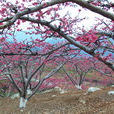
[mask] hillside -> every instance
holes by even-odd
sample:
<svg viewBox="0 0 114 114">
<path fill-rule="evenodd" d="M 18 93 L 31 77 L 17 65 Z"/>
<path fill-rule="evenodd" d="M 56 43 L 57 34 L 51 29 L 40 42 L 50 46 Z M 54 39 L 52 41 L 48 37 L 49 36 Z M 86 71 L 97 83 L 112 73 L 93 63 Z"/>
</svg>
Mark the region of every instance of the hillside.
<svg viewBox="0 0 114 114">
<path fill-rule="evenodd" d="M 53 91 L 45 93 L 36 94 L 27 104 L 27 106 L 23 112 L 20 112 L 19 108 L 18 107 L 19 100 L 18 98 L 13 100 L 10 98 L 5 98 L 7 99 L 0 98 L 0 114 L 114 114 L 114 95 L 108 95 L 108 91 L 110 90 L 114 90 L 114 87 L 108 87 L 106 88 L 102 88 L 102 90 L 97 91 L 93 93 L 87 93 L 87 91 L 86 90 L 80 91 L 81 90 L 74 91 L 70 91 L 70 90 L 63 94 L 61 94 L 58 92 L 53 90 Z"/>
</svg>

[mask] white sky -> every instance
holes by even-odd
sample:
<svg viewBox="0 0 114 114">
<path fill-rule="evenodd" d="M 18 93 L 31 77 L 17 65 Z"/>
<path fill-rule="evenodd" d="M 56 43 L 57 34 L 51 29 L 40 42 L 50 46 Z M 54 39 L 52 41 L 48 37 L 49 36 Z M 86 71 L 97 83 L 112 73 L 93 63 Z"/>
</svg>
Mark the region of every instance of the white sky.
<svg viewBox="0 0 114 114">
<path fill-rule="evenodd" d="M 78 8 L 74 7 L 75 8 L 71 7 L 66 7 L 60 11 L 61 16 L 65 15 L 68 11 L 69 12 L 72 18 L 73 16 L 73 18 L 78 15 L 78 9 L 80 8 L 82 10 L 80 14 L 80 17 L 85 17 L 88 19 L 84 20 L 77 25 L 82 28 L 83 26 L 88 30 L 96 23 L 97 23 L 95 19 L 95 17 L 99 17 L 99 18 L 107 20 L 107 19 L 100 15 L 92 12 L 93 11 L 85 10 L 81 7 L 79 6 L 76 7 Z M 16 35 L 15 33 L 16 39 L 18 39 L 18 41 L 23 41 L 21 40 L 29 39 L 30 36 L 24 34 L 20 32 L 19 31 L 17 35 L 17 32 Z M 30 25 L 29 22 L 27 22 L 22 24 L 18 27 L 21 29 L 23 29 L 23 31 L 26 31 L 28 26 Z M 16 1 L 16 0 L 6 0 L 13 3 L 14 5 Z M 27 6 L 27 5 L 25 2 L 24 4 Z M 17 0 L 20 1 L 22 0 Z M 33 0 L 36 1 L 38 0 Z M 13 38 L 9 39 L 10 40 Z M 113 0 L 109 0 L 111 1 Z"/>
<path fill-rule="evenodd" d="M 85 17 L 88 19 L 84 20 L 77 25 L 82 28 L 83 26 L 87 29 L 90 29 L 96 22 L 95 17 L 97 17 L 103 19 L 107 19 L 102 16 L 98 14 L 94 13 L 91 11 L 87 10 L 85 11 L 82 7 L 78 6 L 77 7 L 77 8 L 73 7 L 75 8 L 71 7 L 66 7 L 60 11 L 60 14 L 63 15 L 67 13 L 68 11 L 71 15 L 71 17 L 75 17 L 78 13 L 77 9 L 78 10 L 79 7 L 81 10 L 82 10 L 80 16 L 81 17 Z M 20 28 L 24 29 L 25 31 L 26 29 L 26 28 L 28 25 L 28 23 L 25 23 L 21 25 Z M 6 0 L 8 1 L 14 4 L 15 4 L 16 0 Z M 27 4 L 25 1 L 24 5 L 28 6 L 28 5 L 32 4 L 28 2 Z M 107 0 L 110 2 L 112 2 L 112 0 Z M 22 0 L 19 0 L 20 3 Z M 31 0 L 34 1 L 38 1 L 36 0 Z M 50 0 L 46 0 L 48 1 Z"/>
</svg>

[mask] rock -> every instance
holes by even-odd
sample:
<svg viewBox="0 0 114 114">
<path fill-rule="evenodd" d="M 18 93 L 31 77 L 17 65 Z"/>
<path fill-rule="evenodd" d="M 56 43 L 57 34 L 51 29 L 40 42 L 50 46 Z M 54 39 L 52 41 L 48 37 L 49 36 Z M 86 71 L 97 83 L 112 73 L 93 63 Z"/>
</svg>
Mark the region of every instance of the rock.
<svg viewBox="0 0 114 114">
<path fill-rule="evenodd" d="M 20 112 L 23 112 L 23 109 L 21 109 Z"/>
<path fill-rule="evenodd" d="M 61 93 L 59 94 L 63 94 L 67 92 L 65 91 L 59 87 L 57 86 L 53 89 L 56 91 Z"/>
<path fill-rule="evenodd" d="M 59 87 L 57 86 L 53 88 L 55 89 L 54 90 L 58 92 L 62 91 L 63 90 Z"/>
<path fill-rule="evenodd" d="M 86 101 L 81 99 L 80 101 L 83 105 L 84 103 L 85 105 Z"/>
<path fill-rule="evenodd" d="M 114 95 L 114 91 L 108 91 L 108 95 Z"/>
<path fill-rule="evenodd" d="M 46 90 L 41 93 L 48 93 L 53 91 L 53 89 L 48 89 L 50 90 Z"/>
<path fill-rule="evenodd" d="M 10 97 L 12 99 L 19 98 L 20 94 L 19 96 L 19 93 L 17 93 L 13 95 Z"/>
<path fill-rule="evenodd" d="M 96 87 L 90 87 L 89 89 L 88 87 L 88 92 L 94 92 L 102 89 L 99 89 L 101 88 Z"/>
<path fill-rule="evenodd" d="M 62 90 L 61 89 L 60 94 L 64 94 L 65 92 L 66 91 Z"/>
<path fill-rule="evenodd" d="M 52 95 L 52 97 L 56 97 L 56 95 Z"/>
</svg>

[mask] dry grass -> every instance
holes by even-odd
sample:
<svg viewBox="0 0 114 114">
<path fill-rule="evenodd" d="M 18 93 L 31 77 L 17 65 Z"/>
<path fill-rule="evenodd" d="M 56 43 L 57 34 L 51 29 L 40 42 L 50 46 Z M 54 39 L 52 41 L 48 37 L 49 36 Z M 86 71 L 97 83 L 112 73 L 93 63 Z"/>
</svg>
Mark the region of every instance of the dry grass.
<svg viewBox="0 0 114 114">
<path fill-rule="evenodd" d="M 0 98 L 0 114 L 114 114 L 114 95 L 110 95 L 110 96 L 106 93 L 110 90 L 114 90 L 114 87 L 107 87 L 109 88 L 105 88 L 99 91 L 97 91 L 93 93 L 87 93 L 85 90 L 81 91 L 68 91 L 67 93 L 63 94 L 59 94 L 59 93 L 54 91 L 47 93 L 37 94 L 27 103 L 27 107 L 25 108 L 23 112 L 20 112 L 19 108 L 18 107 L 19 99 L 11 100 L 13 99 L 8 98 L 4 99 Z M 53 95 L 57 95 L 53 97 L 52 97 Z"/>
</svg>

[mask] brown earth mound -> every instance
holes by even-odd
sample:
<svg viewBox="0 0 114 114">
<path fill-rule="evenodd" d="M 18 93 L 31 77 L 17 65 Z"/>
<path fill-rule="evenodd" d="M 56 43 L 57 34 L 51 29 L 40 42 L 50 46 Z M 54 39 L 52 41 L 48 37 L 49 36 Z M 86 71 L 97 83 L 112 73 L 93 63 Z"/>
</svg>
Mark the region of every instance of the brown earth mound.
<svg viewBox="0 0 114 114">
<path fill-rule="evenodd" d="M 27 106 L 22 113 L 18 108 L 19 104 L 19 99 L 15 99 L 13 100 L 10 98 L 0 98 L 0 114 L 114 114 L 114 95 L 108 95 L 108 91 L 110 90 L 114 90 L 114 87 L 107 87 L 109 88 L 104 88 L 101 90 L 97 91 L 93 93 L 88 93 L 85 91 L 68 91 L 67 93 L 61 94 L 58 92 L 54 91 L 46 93 L 37 94 L 28 101 Z"/>
</svg>

